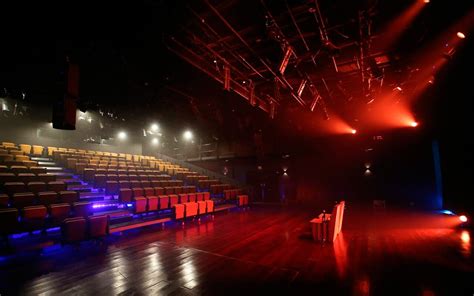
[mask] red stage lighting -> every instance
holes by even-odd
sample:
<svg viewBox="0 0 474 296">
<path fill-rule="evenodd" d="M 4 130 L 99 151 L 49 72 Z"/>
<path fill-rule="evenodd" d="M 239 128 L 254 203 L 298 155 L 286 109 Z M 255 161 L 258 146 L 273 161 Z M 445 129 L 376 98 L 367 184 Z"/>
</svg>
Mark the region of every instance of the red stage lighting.
<svg viewBox="0 0 474 296">
<path fill-rule="evenodd" d="M 413 127 L 417 127 L 418 125 L 418 123 L 414 121 L 409 124 Z"/>
<path fill-rule="evenodd" d="M 357 132 L 357 130 L 353 129 L 351 131 L 352 134 L 356 134 Z"/>
<path fill-rule="evenodd" d="M 465 215 L 461 215 L 460 217 L 459 215 L 459 220 L 464 223 L 468 221 L 467 217 Z"/>
<path fill-rule="evenodd" d="M 464 39 L 465 38 L 465 34 L 461 32 L 457 32 L 457 37 L 461 39 Z"/>
</svg>

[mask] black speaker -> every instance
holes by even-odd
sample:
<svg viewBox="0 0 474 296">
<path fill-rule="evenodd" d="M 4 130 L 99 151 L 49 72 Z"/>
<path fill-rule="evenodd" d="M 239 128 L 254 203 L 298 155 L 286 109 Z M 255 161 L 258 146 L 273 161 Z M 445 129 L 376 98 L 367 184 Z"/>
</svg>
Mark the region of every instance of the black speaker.
<svg viewBox="0 0 474 296">
<path fill-rule="evenodd" d="M 76 115 L 77 101 L 79 97 L 79 69 L 78 64 L 68 63 L 67 68 L 67 75 L 66 79 L 67 83 L 65 89 L 65 93 L 63 99 L 59 100 L 53 107 L 53 116 L 52 120 L 54 129 L 71 130 L 75 130 L 76 120 Z"/>
</svg>

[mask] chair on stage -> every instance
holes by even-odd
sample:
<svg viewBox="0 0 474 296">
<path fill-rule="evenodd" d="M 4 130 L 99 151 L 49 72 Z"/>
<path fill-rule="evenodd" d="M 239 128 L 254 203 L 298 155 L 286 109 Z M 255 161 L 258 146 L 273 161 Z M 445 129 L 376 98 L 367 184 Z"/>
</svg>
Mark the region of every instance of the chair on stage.
<svg viewBox="0 0 474 296">
<path fill-rule="evenodd" d="M 341 201 L 335 205 L 331 214 L 321 213 L 318 217 L 313 219 L 310 221 L 312 228 L 313 239 L 317 241 L 327 241 L 332 242 L 336 239 L 338 234 L 341 232 L 344 212 L 345 202 Z"/>
</svg>

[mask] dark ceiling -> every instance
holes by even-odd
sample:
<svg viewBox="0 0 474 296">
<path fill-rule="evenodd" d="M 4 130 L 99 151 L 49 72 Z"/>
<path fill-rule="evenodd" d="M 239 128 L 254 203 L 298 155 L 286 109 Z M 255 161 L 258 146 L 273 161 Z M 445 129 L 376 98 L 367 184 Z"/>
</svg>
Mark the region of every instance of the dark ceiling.
<svg viewBox="0 0 474 296">
<path fill-rule="evenodd" d="M 78 62 L 81 70 L 80 100 L 92 109 L 108 110 L 139 125 L 154 119 L 172 126 L 196 126 L 212 135 L 239 137 L 267 125 L 273 107 L 277 117 L 295 113 L 323 119 L 337 113 L 348 121 L 354 120 L 353 109 L 364 106 L 383 88 L 392 88 L 398 85 L 410 86 L 410 73 L 417 64 L 412 53 L 432 40 L 473 7 L 468 1 L 433 1 L 417 17 L 393 45 L 382 50 L 376 47 L 377 39 L 383 36 L 385 26 L 411 4 L 414 0 L 386 1 L 357 1 L 329 0 L 319 1 L 319 12 L 315 1 L 284 0 L 212 1 L 204 0 L 182 1 L 167 0 L 149 1 L 90 1 L 36 2 L 28 5 L 21 3 L 2 4 L 2 42 L 0 58 L 0 85 L 3 93 L 18 98 L 25 92 L 25 99 L 32 104 L 49 104 L 62 97 L 66 55 Z M 283 74 L 277 72 L 288 45 L 292 47 L 293 53 Z M 231 78 L 230 87 L 241 95 L 223 90 L 224 71 L 226 65 L 230 68 Z M 255 88 L 256 107 L 249 105 L 250 83 Z M 373 46 L 361 56 L 360 49 L 369 39 Z M 306 79 L 306 85 L 301 95 L 297 94 L 299 85 Z M 365 82 L 360 79 L 362 74 L 366 75 Z"/>
</svg>

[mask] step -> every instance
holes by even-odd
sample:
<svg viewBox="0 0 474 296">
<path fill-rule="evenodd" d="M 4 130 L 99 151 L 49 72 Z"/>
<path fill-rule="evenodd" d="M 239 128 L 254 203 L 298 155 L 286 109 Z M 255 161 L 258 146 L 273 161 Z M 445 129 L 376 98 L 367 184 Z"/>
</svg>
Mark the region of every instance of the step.
<svg viewBox="0 0 474 296">
<path fill-rule="evenodd" d="M 44 166 L 40 166 L 46 169 L 48 173 L 49 172 L 60 172 L 64 170 L 62 167 L 58 167 L 50 166 L 52 167 Z"/>
<path fill-rule="evenodd" d="M 57 177 L 58 179 L 58 177 L 62 177 L 64 179 L 73 179 L 73 175 L 71 173 L 67 173 L 60 171 L 48 171 L 47 174 L 49 175 L 53 175 Z"/>
<path fill-rule="evenodd" d="M 38 161 L 38 166 L 43 167 L 57 167 L 57 164 L 54 162 Z"/>
<path fill-rule="evenodd" d="M 214 212 L 216 212 L 228 210 L 235 208 L 239 207 L 238 206 L 234 204 L 225 204 L 216 206 L 215 205 Z"/>
<path fill-rule="evenodd" d="M 164 223 L 171 221 L 171 217 L 166 217 L 164 218 L 159 218 L 148 220 L 133 220 L 129 222 L 122 223 L 113 225 L 111 225 L 110 229 L 110 233 L 115 233 L 138 228 Z"/>
<path fill-rule="evenodd" d="M 29 158 L 32 159 L 30 160 L 41 162 L 53 162 L 53 160 L 49 158 L 41 157 L 37 157 L 33 156 Z"/>
</svg>

